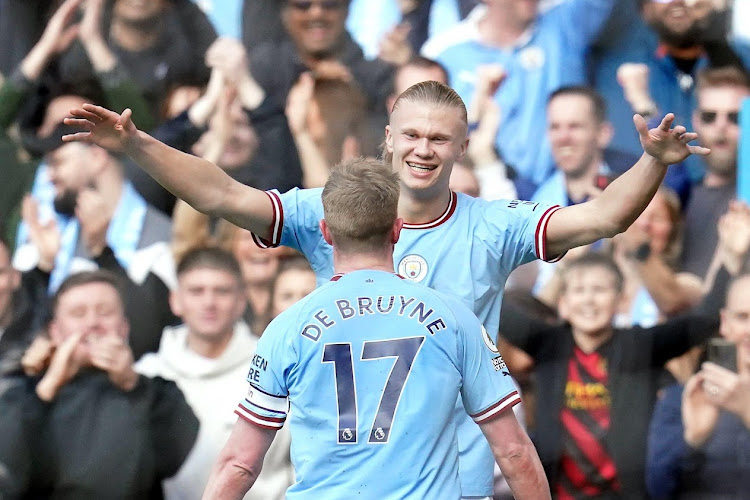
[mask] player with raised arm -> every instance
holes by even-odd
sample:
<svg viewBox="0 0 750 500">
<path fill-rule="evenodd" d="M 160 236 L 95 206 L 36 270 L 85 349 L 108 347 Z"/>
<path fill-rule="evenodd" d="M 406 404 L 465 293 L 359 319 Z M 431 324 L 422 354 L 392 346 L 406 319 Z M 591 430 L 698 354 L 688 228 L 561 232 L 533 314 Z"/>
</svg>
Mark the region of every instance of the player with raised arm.
<svg viewBox="0 0 750 500">
<path fill-rule="evenodd" d="M 287 499 L 304 498 L 457 498 L 461 497 L 453 407 L 460 391 L 466 411 L 482 429 L 517 499 L 550 498 L 548 483 L 535 450 L 510 408 L 521 400 L 502 359 L 477 317 L 457 299 L 411 282 L 394 273 L 393 250 L 403 226 L 397 215 L 399 191 L 398 176 L 384 168 L 380 162 L 358 159 L 337 166 L 332 173 L 322 193 L 325 218 L 318 223 L 326 242 L 332 245 L 335 273 L 332 279 L 276 318 L 261 337 L 248 374 L 249 392 L 236 411 L 240 417 L 212 473 L 203 499 L 241 498 L 257 477 L 267 447 L 288 416 L 292 442 L 292 457 L 298 481 L 287 490 Z"/>
<path fill-rule="evenodd" d="M 651 200 L 670 164 L 681 161 L 691 154 L 709 154 L 707 149 L 687 144 L 697 137 L 680 126 L 670 129 L 674 117 L 669 113 L 657 128 L 649 130 L 642 116 L 633 117 L 645 152 L 636 164 L 607 187 L 599 197 L 574 206 L 561 208 L 520 201 L 486 201 L 452 193 L 448 183 L 453 164 L 462 158 L 468 146 L 466 108 L 458 95 L 449 87 L 429 80 L 410 87 L 396 99 L 386 132 L 386 163 L 392 164 L 400 179 L 399 215 L 404 221 L 404 229 L 394 252 L 394 264 L 401 275 L 460 298 L 477 315 L 494 338 L 498 329 L 500 304 L 507 275 L 516 267 L 535 258 L 552 260 L 570 249 L 615 235 L 630 226 Z M 172 149 L 135 128 L 127 109 L 121 115 L 94 105 L 72 110 L 66 123 L 86 130 L 63 138 L 68 141 L 90 141 L 106 148 L 125 152 L 163 185 L 198 210 L 227 219 L 254 232 L 263 246 L 285 244 L 303 252 L 322 283 L 333 275 L 332 248 L 325 241 L 317 225 L 323 214 L 320 189 L 263 192 L 232 180 L 224 171 L 204 160 Z M 492 496 L 492 454 L 476 425 L 467 417 L 460 402 L 456 404 L 464 498 Z"/>
</svg>

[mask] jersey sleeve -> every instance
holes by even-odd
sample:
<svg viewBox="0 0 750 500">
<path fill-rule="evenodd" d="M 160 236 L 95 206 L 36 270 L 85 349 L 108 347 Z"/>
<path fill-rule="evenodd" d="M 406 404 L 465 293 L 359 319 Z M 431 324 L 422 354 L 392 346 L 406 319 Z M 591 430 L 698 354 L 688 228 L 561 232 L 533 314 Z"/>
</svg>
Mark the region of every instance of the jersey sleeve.
<svg viewBox="0 0 750 500">
<path fill-rule="evenodd" d="M 249 384 L 247 395 L 239 404 L 234 413 L 249 422 L 264 428 L 277 430 L 282 427 L 286 419 L 289 407 L 288 400 L 287 375 L 294 363 L 295 351 L 291 346 L 285 344 L 284 339 L 288 338 L 287 332 L 291 326 L 280 316 L 270 324 L 259 341 L 248 372 L 247 380 Z"/>
<path fill-rule="evenodd" d="M 456 318 L 458 322 L 457 335 L 459 362 L 463 381 L 461 391 L 465 409 L 475 422 L 481 423 L 516 405 L 521 399 L 511 376 L 492 338 L 471 311 L 461 305 L 461 309 L 457 308 Z"/>
<path fill-rule="evenodd" d="M 485 205 L 484 219 L 491 233 L 490 241 L 495 242 L 498 248 L 503 254 L 503 259 L 510 259 L 507 263 L 511 269 L 535 259 L 539 259 L 550 262 L 554 262 L 560 259 L 563 255 L 548 255 L 546 241 L 548 224 L 552 214 L 561 208 L 559 205 L 547 205 L 535 202 L 516 200 L 498 200 Z"/>
<path fill-rule="evenodd" d="M 318 225 L 323 216 L 322 199 L 321 201 L 322 188 L 310 189 L 293 188 L 282 195 L 276 190 L 265 191 L 273 207 L 273 217 L 270 229 L 271 240 L 267 240 L 253 233 L 254 242 L 261 248 L 270 248 L 282 245 L 290 247 L 306 255 L 310 255 L 320 243 L 322 236 Z"/>
</svg>

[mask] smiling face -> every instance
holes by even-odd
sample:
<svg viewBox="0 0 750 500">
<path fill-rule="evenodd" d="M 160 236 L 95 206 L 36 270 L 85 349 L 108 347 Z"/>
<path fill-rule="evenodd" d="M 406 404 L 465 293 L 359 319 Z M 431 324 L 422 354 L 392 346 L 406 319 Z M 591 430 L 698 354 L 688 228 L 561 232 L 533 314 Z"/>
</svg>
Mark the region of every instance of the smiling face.
<svg viewBox="0 0 750 500">
<path fill-rule="evenodd" d="M 303 57 L 322 58 L 331 53 L 341 38 L 345 30 L 345 22 L 348 10 L 346 0 L 287 0 L 282 12 L 282 20 L 287 31 Z"/>
<path fill-rule="evenodd" d="M 620 292 L 617 286 L 617 278 L 610 270 L 602 266 L 593 265 L 589 266 L 571 268 L 564 274 L 564 289 L 560 303 L 560 315 L 569 322 L 576 333 L 590 337 L 598 337 L 609 334 L 612 330 L 612 322 L 615 316 L 621 296 Z"/>
<path fill-rule="evenodd" d="M 712 9 L 709 0 L 674 0 L 670 2 L 650 0 L 645 3 L 643 9 L 644 20 L 656 31 L 662 41 L 672 46 L 680 48 L 689 47 L 699 43 L 706 26 L 706 21 Z"/>
<path fill-rule="evenodd" d="M 583 95 L 565 94 L 553 98 L 548 105 L 548 128 L 547 133 L 551 144 L 553 157 L 557 166 L 566 176 L 579 177 L 598 170 L 602 152 L 609 140 L 608 132 L 610 130 L 597 120 L 592 101 Z"/>
<path fill-rule="evenodd" d="M 445 105 L 438 105 L 417 101 L 400 99 L 390 116 L 390 123 L 386 128 L 386 151 L 392 155 L 392 163 L 394 170 L 398 172 L 402 188 L 410 191 L 415 198 L 424 199 L 432 199 L 444 195 L 449 188 L 449 181 L 453 164 L 462 158 L 468 145 L 467 125 L 461 117 L 458 109 Z"/>
</svg>

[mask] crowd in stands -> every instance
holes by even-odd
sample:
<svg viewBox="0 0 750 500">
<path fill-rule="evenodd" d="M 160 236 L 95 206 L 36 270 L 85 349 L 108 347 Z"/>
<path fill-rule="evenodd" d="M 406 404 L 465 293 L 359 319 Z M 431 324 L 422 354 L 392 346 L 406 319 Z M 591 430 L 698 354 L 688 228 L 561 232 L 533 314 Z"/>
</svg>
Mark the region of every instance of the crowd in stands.
<svg viewBox="0 0 750 500">
<path fill-rule="evenodd" d="M 453 191 L 486 200 L 517 199 L 569 207 L 593 198 L 636 162 L 642 152 L 632 118 L 637 112 L 654 127 L 669 112 L 712 152 L 672 166 L 650 205 L 625 233 L 569 252 L 560 261 L 527 263 L 510 275 L 497 333 L 500 350 L 524 397 L 516 410 L 538 450 L 555 499 L 750 499 L 750 303 L 750 200 L 737 197 L 738 170 L 750 168 L 750 131 L 741 132 L 742 105 L 750 101 L 750 38 L 743 0 L 0 0 L 0 340 L 0 498 L 200 498 L 212 465 L 230 433 L 258 339 L 272 319 L 316 288 L 315 274 L 304 258 L 289 248 L 261 248 L 253 234 L 222 219 L 207 216 L 172 195 L 129 158 L 91 144 L 62 142 L 69 110 L 88 101 L 120 112 L 129 107 L 136 126 L 176 149 L 210 160 L 240 182 L 265 190 L 323 187 L 333 164 L 361 156 L 382 158 L 384 130 L 397 95 L 416 83 L 431 79 L 451 85 L 466 103 L 470 139 L 466 155 L 451 173 Z M 294 479 L 288 430 L 280 431 L 248 499 L 280 499 Z M 498 472 L 495 499 L 509 499 L 509 490 Z"/>
</svg>

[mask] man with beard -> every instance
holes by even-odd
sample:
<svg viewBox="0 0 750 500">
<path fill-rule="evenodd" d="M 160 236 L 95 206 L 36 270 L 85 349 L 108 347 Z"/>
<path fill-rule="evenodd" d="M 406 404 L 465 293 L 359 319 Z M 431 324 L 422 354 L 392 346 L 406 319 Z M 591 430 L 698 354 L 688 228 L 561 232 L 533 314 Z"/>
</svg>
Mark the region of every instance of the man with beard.
<svg viewBox="0 0 750 500">
<path fill-rule="evenodd" d="M 613 23 L 613 30 L 604 30 L 606 38 L 594 52 L 592 62 L 594 86 L 605 98 L 609 106 L 608 120 L 615 126 L 612 148 L 635 154 L 641 153 L 637 135 L 632 132 L 630 123 L 634 112 L 655 117 L 663 110 L 672 110 L 676 116 L 675 123 L 688 126 L 695 106 L 695 77 L 705 67 L 719 67 L 729 65 L 750 68 L 750 46 L 735 42 L 728 44 L 724 39 L 712 40 L 709 29 L 717 14 L 710 0 L 639 0 L 640 16 L 625 2 L 617 11 L 617 23 Z M 647 77 L 637 85 L 626 85 L 616 77 L 619 67 L 624 63 L 641 63 L 648 67 Z M 688 158 L 685 163 L 694 182 L 702 177 L 704 170 L 699 158 Z"/>
<path fill-rule="evenodd" d="M 694 188 L 691 198 L 686 208 L 684 242 L 682 257 L 682 269 L 703 278 L 709 274 L 718 240 L 717 226 L 719 218 L 726 212 L 730 201 L 736 197 L 737 157 L 740 132 L 738 116 L 742 101 L 750 95 L 750 81 L 743 72 L 734 68 L 729 67 L 704 71 L 698 75 L 697 94 L 697 107 L 692 116 L 693 127 L 699 135 L 701 145 L 712 149 L 711 155 L 704 157 L 702 162 L 707 172 L 702 183 Z"/>
<path fill-rule="evenodd" d="M 41 255 L 56 255 L 50 277 L 49 289 L 52 293 L 69 274 L 98 267 L 110 270 L 127 279 L 126 312 L 135 332 L 130 341 L 136 359 L 145 352 L 157 351 L 162 328 L 173 321 L 168 304 L 168 285 L 174 282 L 170 245 L 171 223 L 168 217 L 148 204 L 124 177 L 122 161 L 97 146 L 61 143 L 60 137 L 70 130 L 60 124 L 45 142 L 47 171 L 54 193 L 54 199 L 50 206 L 40 201 L 33 203 L 40 215 L 39 234 L 30 241 L 20 244 L 14 256 L 14 266 L 22 270 L 33 269 Z"/>
</svg>

